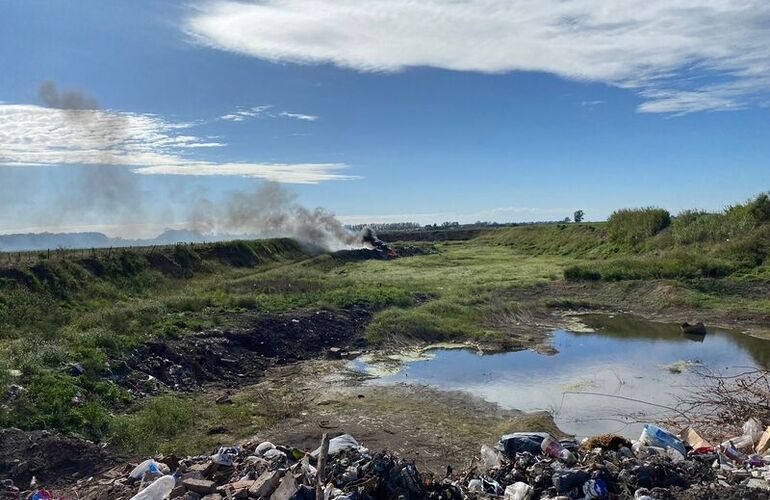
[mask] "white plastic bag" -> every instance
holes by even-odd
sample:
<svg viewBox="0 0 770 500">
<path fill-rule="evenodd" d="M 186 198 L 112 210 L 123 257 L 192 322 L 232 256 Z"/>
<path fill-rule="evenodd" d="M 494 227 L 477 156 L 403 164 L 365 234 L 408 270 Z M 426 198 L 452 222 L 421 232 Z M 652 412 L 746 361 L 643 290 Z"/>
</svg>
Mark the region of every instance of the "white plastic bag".
<svg viewBox="0 0 770 500">
<path fill-rule="evenodd" d="M 486 445 L 482 445 L 480 453 L 481 457 L 481 464 L 485 470 L 489 470 L 493 468 L 499 467 L 501 464 L 501 460 L 499 455 L 497 451 L 490 447 Z"/>
<path fill-rule="evenodd" d="M 517 482 L 513 484 L 506 487 L 504 494 L 504 500 L 529 500 L 534 492 L 533 488 L 527 484 L 523 482 Z"/>
<path fill-rule="evenodd" d="M 742 428 L 744 436 L 750 436 L 752 440 L 752 444 L 756 443 L 762 435 L 763 431 L 763 427 L 760 421 L 756 418 L 752 417 L 744 423 Z"/>
</svg>

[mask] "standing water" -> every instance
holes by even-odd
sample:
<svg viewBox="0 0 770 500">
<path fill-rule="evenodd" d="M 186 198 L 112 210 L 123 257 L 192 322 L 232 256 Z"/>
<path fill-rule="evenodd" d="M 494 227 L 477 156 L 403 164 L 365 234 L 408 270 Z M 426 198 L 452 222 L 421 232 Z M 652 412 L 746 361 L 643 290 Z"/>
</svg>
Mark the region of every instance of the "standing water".
<svg viewBox="0 0 770 500">
<path fill-rule="evenodd" d="M 441 389 L 466 391 L 507 408 L 528 411 L 545 410 L 551 412 L 560 428 L 579 437 L 609 432 L 622 434 L 630 438 L 638 438 L 643 421 L 654 421 L 667 413 L 661 406 L 671 406 L 690 388 L 699 383 L 698 371 L 705 369 L 725 374 L 735 374 L 749 369 L 770 367 L 770 342 L 740 333 L 710 329 L 706 336 L 684 335 L 677 326 L 650 322 L 627 316 L 582 316 L 582 320 L 595 331 L 587 332 L 556 331 L 552 340 L 558 354 L 546 356 L 529 350 L 487 355 L 456 349 L 436 349 L 427 352 L 424 358 L 403 363 L 397 372 L 379 376 L 370 383 L 381 384 L 407 383 L 427 385 Z M 356 360 L 352 363 L 357 370 L 378 374 L 377 363 Z"/>
</svg>

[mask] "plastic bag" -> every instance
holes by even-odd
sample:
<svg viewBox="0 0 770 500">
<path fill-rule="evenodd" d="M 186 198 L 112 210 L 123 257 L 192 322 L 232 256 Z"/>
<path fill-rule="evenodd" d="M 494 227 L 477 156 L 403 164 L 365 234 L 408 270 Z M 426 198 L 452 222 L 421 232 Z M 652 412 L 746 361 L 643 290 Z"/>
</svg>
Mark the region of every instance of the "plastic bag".
<svg viewBox="0 0 770 500">
<path fill-rule="evenodd" d="M 657 446 L 663 448 L 673 448 L 684 456 L 686 456 L 686 449 L 684 443 L 677 437 L 671 433 L 652 424 L 645 424 L 641 435 L 639 439 L 639 442 L 647 446 Z"/>
<path fill-rule="evenodd" d="M 493 468 L 499 467 L 502 463 L 497 451 L 490 447 L 486 445 L 482 445 L 480 453 L 482 465 L 486 471 Z"/>
<path fill-rule="evenodd" d="M 218 465 L 229 466 L 233 464 L 233 459 L 237 457 L 239 453 L 239 449 L 236 447 L 220 447 L 217 453 L 211 456 L 212 461 Z"/>
<path fill-rule="evenodd" d="M 348 449 L 355 449 L 362 453 L 368 453 L 368 449 L 360 445 L 352 435 L 348 434 L 343 434 L 343 435 L 330 439 L 328 453 L 330 457 Z M 320 447 L 310 454 L 314 457 L 317 457 L 320 453 Z"/>
<path fill-rule="evenodd" d="M 760 421 L 756 418 L 752 417 L 744 423 L 743 428 L 743 435 L 750 436 L 752 440 L 752 444 L 756 443 L 759 440 L 763 433 L 763 427 Z"/>
<path fill-rule="evenodd" d="M 473 479 L 469 481 L 468 486 L 468 491 L 474 493 L 482 493 L 483 491 L 483 482 L 479 479 Z"/>
<path fill-rule="evenodd" d="M 582 490 L 584 494 L 584 499 L 588 500 L 591 499 L 599 499 L 607 497 L 608 491 L 606 484 L 603 480 L 599 479 L 592 479 L 584 483 Z"/>
<path fill-rule="evenodd" d="M 508 457 L 513 457 L 517 453 L 526 451 L 535 455 L 539 454 L 542 450 L 541 445 L 544 439 L 550 435 L 547 433 L 521 433 L 513 433 L 502 436 L 498 444 L 498 448 Z"/>
<path fill-rule="evenodd" d="M 255 449 L 255 453 L 260 456 L 262 456 L 267 450 L 276 448 L 274 444 L 268 441 L 267 441 L 260 443 Z"/>
<path fill-rule="evenodd" d="M 577 469 L 563 469 L 554 473 L 552 479 L 554 486 L 559 494 L 563 495 L 568 493 L 575 488 L 582 488 L 583 484 L 590 479 L 590 473 Z"/>
<path fill-rule="evenodd" d="M 533 494 L 534 490 L 531 486 L 523 482 L 515 482 L 514 484 L 507 486 L 504 492 L 504 500 L 529 500 Z"/>
</svg>

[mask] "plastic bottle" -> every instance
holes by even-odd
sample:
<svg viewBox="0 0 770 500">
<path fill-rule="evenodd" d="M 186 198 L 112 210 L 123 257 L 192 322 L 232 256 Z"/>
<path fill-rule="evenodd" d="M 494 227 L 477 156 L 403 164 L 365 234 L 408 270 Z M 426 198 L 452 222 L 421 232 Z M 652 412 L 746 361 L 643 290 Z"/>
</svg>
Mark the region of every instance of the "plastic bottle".
<svg viewBox="0 0 770 500">
<path fill-rule="evenodd" d="M 570 457 L 570 452 L 563 447 L 557 440 L 550 436 L 548 436 L 541 442 L 541 448 L 544 454 L 561 460 L 568 461 Z"/>
<path fill-rule="evenodd" d="M 733 445 L 732 441 L 730 441 L 725 444 L 723 442 L 723 447 L 724 455 L 731 460 L 737 463 L 742 463 L 747 460 L 747 456 L 741 452 Z"/>
<path fill-rule="evenodd" d="M 176 480 L 174 476 L 168 475 L 159 478 L 131 498 L 131 500 L 163 500 L 169 497 L 176 484 Z"/>
<path fill-rule="evenodd" d="M 136 479 L 142 478 L 146 472 L 159 473 L 158 463 L 153 459 L 147 459 L 138 465 L 133 469 L 129 475 L 131 478 Z"/>
<path fill-rule="evenodd" d="M 721 444 L 724 448 L 730 445 L 739 450 L 748 451 L 753 451 L 753 447 L 754 443 L 752 436 L 748 435 L 741 435 L 743 436 L 738 436 L 731 439 L 727 440 Z"/>
</svg>

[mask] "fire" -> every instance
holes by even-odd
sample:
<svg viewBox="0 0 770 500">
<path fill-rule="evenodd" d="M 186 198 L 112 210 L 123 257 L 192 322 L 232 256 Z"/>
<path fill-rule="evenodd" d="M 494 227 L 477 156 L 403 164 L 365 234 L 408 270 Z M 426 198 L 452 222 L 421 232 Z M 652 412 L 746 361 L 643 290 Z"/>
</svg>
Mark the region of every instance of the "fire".
<svg viewBox="0 0 770 500">
<path fill-rule="evenodd" d="M 367 227 L 362 230 L 359 236 L 361 243 L 366 247 L 378 252 L 381 258 L 386 259 L 398 258 L 398 253 L 385 242 L 378 238 L 372 229 Z"/>
</svg>

